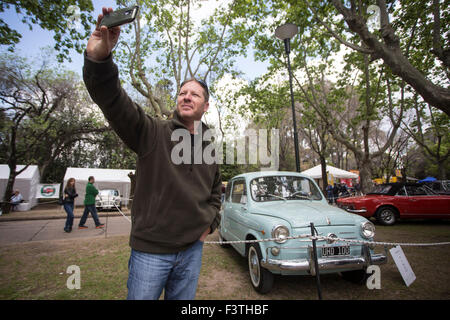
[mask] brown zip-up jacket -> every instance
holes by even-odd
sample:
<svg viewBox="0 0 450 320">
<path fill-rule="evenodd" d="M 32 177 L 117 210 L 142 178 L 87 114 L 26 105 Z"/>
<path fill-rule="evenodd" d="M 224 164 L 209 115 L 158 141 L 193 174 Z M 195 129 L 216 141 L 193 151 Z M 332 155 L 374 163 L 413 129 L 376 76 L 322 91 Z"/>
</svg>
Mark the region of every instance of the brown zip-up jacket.
<svg viewBox="0 0 450 320">
<path fill-rule="evenodd" d="M 202 233 L 210 226 L 212 233 L 220 222 L 221 190 L 221 178 L 218 164 L 200 164 L 188 163 L 174 164 L 171 159 L 172 148 L 181 141 L 171 141 L 172 132 L 177 129 L 187 129 L 179 120 L 177 111 L 171 120 L 163 120 L 150 117 L 137 105 L 130 98 L 120 85 L 117 66 L 113 63 L 111 54 L 105 61 L 95 62 L 87 58 L 85 53 L 83 72 L 84 81 L 92 99 L 100 107 L 111 126 L 128 147 L 138 154 L 136 173 L 137 177 L 134 198 L 131 212 L 132 224 L 130 239 L 130 246 L 136 250 L 151 253 L 174 253 L 184 250 L 199 239 Z M 202 123 L 204 133 L 208 127 Z M 208 143 L 202 143 L 203 150 Z"/>
</svg>

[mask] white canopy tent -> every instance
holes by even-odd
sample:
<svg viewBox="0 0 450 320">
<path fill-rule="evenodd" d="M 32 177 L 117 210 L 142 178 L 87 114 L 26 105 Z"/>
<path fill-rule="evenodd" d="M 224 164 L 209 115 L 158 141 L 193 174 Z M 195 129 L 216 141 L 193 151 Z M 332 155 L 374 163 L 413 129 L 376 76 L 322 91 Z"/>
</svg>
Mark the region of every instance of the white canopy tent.
<svg viewBox="0 0 450 320">
<path fill-rule="evenodd" d="M 64 177 L 64 183 L 62 190 L 63 192 L 69 178 L 75 178 L 76 182 L 75 184 L 76 190 L 79 196 L 75 199 L 75 205 L 83 205 L 86 187 L 89 176 L 93 176 L 95 180 L 94 186 L 99 190 L 106 189 L 117 189 L 122 197 L 122 204 L 127 205 L 130 197 L 131 181 L 128 175 L 131 172 L 135 173 L 135 170 L 121 169 L 105 169 L 83 168 L 76 168 L 68 167 Z"/>
<path fill-rule="evenodd" d="M 37 205 L 38 201 L 36 197 L 38 185 L 40 181 L 40 174 L 37 165 L 31 165 L 17 176 L 14 183 L 13 190 L 18 189 L 22 195 L 24 202 L 18 205 L 17 208 L 18 211 L 27 211 Z M 5 164 L 0 164 L 0 198 L 3 198 L 6 189 L 10 171 L 9 167 Z M 23 165 L 17 165 L 16 171 L 18 171 L 25 167 Z M 8 198 L 3 200 L 9 200 Z"/>
<path fill-rule="evenodd" d="M 326 171 L 328 179 L 328 183 L 331 183 L 330 180 L 332 177 L 332 180 L 337 179 L 357 179 L 358 175 L 354 173 L 347 171 L 328 165 L 326 167 Z M 306 175 L 316 180 L 320 187 L 324 189 L 324 183 L 322 180 L 322 172 L 321 165 L 318 165 L 314 167 L 309 169 L 302 172 L 301 173 Z"/>
<path fill-rule="evenodd" d="M 347 171 L 328 165 L 327 164 L 326 169 L 327 174 L 331 174 L 334 178 L 343 179 L 357 179 L 358 175 L 354 173 Z M 314 179 L 322 179 L 322 172 L 321 165 L 318 165 L 314 167 L 309 169 L 302 172 L 301 173 L 306 175 Z"/>
</svg>

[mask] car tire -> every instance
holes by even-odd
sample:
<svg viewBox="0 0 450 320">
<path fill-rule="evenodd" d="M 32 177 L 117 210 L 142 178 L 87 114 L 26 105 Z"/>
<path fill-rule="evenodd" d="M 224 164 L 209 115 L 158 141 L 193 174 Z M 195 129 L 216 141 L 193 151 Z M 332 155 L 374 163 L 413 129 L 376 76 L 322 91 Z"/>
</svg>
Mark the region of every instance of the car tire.
<svg viewBox="0 0 450 320">
<path fill-rule="evenodd" d="M 378 210 L 376 216 L 377 221 L 381 224 L 386 226 L 390 226 L 394 224 L 395 224 L 396 220 L 397 220 L 396 213 L 394 209 L 389 207 L 383 207 L 379 209 Z"/>
<path fill-rule="evenodd" d="M 262 294 L 268 293 L 273 287 L 274 275 L 269 271 L 261 266 L 260 262 L 262 257 L 259 245 L 254 243 L 249 246 L 247 250 L 247 255 L 249 271 L 250 279 L 252 285 L 256 291 Z"/>
<path fill-rule="evenodd" d="M 225 248 L 229 248 L 230 246 L 229 244 L 225 244 L 222 242 L 227 241 L 224 237 L 223 239 L 223 237 L 219 231 L 218 233 L 219 237 L 220 247 Z"/>
<path fill-rule="evenodd" d="M 365 284 L 369 276 L 366 271 L 366 268 L 365 268 L 361 270 L 348 271 L 340 273 L 343 279 L 356 284 Z"/>
</svg>

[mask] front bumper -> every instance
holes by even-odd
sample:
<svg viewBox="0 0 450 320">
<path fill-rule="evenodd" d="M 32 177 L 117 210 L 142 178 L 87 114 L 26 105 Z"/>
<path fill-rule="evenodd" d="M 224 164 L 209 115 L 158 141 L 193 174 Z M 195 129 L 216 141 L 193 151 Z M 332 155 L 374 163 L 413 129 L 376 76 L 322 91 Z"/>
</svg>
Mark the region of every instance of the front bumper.
<svg viewBox="0 0 450 320">
<path fill-rule="evenodd" d="M 97 199 L 96 204 L 96 206 L 97 208 L 108 209 L 116 208 L 116 206 L 119 207 L 121 206 L 120 202 L 118 203 L 114 201 L 98 201 Z"/>
<path fill-rule="evenodd" d="M 319 271 L 326 270 L 338 272 L 340 270 L 358 270 L 363 269 L 371 265 L 379 265 L 387 263 L 387 256 L 383 254 L 370 254 L 369 249 L 363 251 L 361 256 L 346 256 L 324 257 L 318 258 L 318 263 Z M 310 259 L 281 260 L 273 259 L 261 259 L 261 266 L 272 271 L 304 271 L 308 272 L 312 275 L 316 274 L 314 261 L 310 254 Z"/>
<path fill-rule="evenodd" d="M 345 210 L 351 213 L 362 214 L 360 213 L 365 213 L 368 211 L 365 209 L 347 209 Z"/>
</svg>

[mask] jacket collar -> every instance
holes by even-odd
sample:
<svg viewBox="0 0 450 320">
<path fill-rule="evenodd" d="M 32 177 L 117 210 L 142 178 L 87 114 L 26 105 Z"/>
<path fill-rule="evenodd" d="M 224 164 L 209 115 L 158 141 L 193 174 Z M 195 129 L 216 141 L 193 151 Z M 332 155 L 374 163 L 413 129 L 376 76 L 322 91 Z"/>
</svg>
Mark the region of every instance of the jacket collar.
<svg viewBox="0 0 450 320">
<path fill-rule="evenodd" d="M 179 114 L 177 109 L 175 109 L 172 115 L 172 120 L 171 118 L 172 125 L 172 129 L 181 128 L 188 130 L 181 120 L 181 116 Z M 202 132 L 204 132 L 208 130 L 209 128 L 206 124 L 201 121 L 202 127 Z"/>
</svg>

